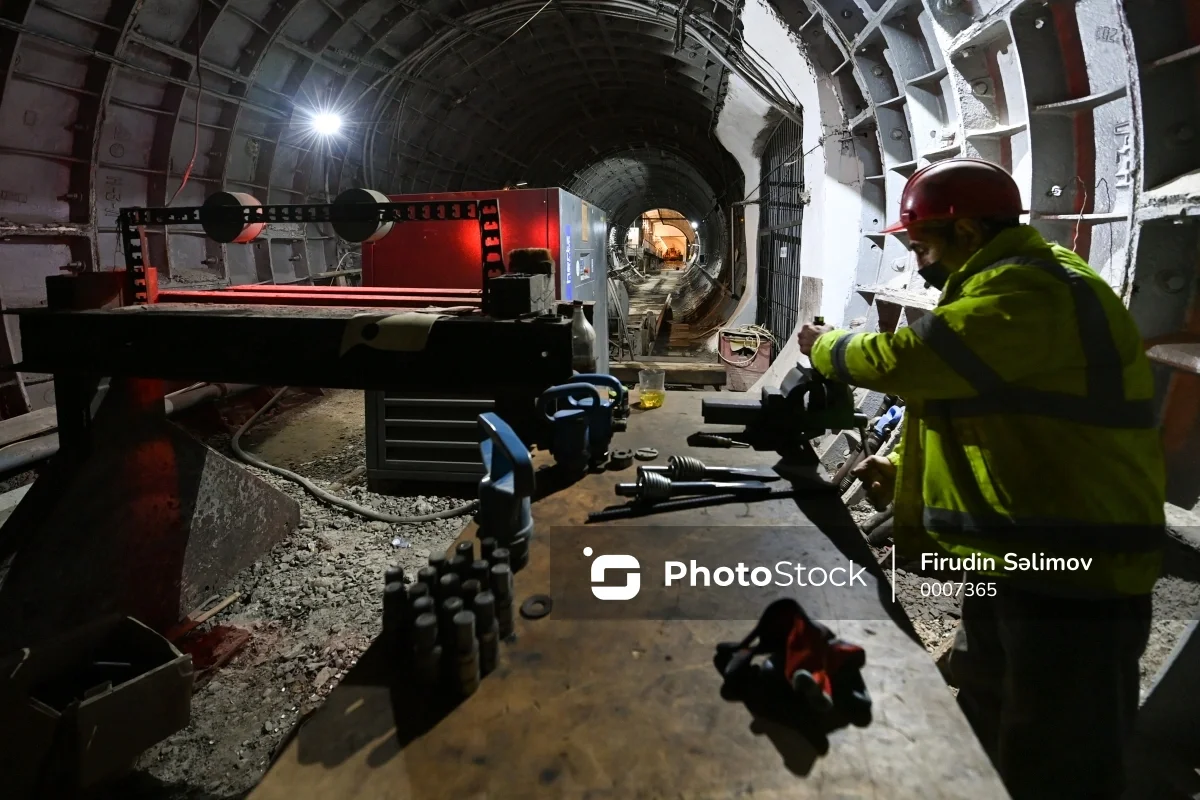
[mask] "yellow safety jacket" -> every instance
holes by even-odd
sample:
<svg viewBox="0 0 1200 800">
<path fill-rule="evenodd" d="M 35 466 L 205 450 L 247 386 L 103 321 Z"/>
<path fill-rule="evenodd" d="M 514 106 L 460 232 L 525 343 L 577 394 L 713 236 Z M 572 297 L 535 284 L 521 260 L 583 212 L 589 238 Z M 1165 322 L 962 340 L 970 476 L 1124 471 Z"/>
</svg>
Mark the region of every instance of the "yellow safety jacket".
<svg viewBox="0 0 1200 800">
<path fill-rule="evenodd" d="M 1010 578 L 1040 589 L 1084 596 L 1149 594 L 1159 574 L 1165 531 L 1165 466 L 1154 406 L 1152 373 L 1135 322 L 1115 292 L 1074 252 L 1048 243 L 1029 225 L 1002 231 L 948 280 L 936 308 L 896 333 L 826 333 L 816 341 L 810 358 L 817 371 L 851 384 L 901 396 L 906 402 L 900 445 L 890 457 L 897 466 L 894 526 L 898 553 L 915 558 L 975 556 L 984 573 Z"/>
</svg>

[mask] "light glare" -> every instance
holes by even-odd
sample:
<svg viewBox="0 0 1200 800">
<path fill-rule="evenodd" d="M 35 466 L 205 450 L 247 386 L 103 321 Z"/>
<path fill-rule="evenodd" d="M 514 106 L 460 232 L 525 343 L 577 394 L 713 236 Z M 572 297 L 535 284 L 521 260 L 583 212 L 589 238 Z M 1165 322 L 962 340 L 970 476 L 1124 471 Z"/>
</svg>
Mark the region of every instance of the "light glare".
<svg viewBox="0 0 1200 800">
<path fill-rule="evenodd" d="M 342 121 L 339 115 L 328 112 L 322 112 L 313 117 L 311 125 L 314 131 L 318 134 L 324 136 L 330 136 L 339 132 L 342 125 Z"/>
<path fill-rule="evenodd" d="M 690 222 L 691 226 L 694 230 L 698 230 L 698 222 L 694 221 Z"/>
</svg>

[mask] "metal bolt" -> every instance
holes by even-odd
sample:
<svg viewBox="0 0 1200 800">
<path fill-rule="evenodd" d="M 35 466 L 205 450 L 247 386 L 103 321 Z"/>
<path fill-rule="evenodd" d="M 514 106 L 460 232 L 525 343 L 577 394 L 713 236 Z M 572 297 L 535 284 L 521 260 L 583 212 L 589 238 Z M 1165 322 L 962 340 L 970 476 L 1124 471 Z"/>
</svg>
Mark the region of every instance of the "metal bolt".
<svg viewBox="0 0 1200 800">
<path fill-rule="evenodd" d="M 944 13 L 949 13 L 954 11 L 962 4 L 962 0 L 939 0 L 939 9 Z"/>
<path fill-rule="evenodd" d="M 872 74 L 877 77 L 884 77 L 885 71 L 881 66 L 877 65 L 872 68 Z"/>
<path fill-rule="evenodd" d="M 1063 191 L 1062 187 L 1058 185 L 1052 185 L 1048 192 L 1048 196 L 1059 197 L 1062 195 Z"/>
<path fill-rule="evenodd" d="M 939 134 L 938 130 L 935 129 L 930 131 L 930 136 L 935 139 L 937 138 Z"/>
<path fill-rule="evenodd" d="M 960 53 L 961 58 L 969 58 L 973 56 L 975 51 L 973 47 L 965 47 Z"/>
<path fill-rule="evenodd" d="M 904 131 L 899 128 L 893 128 L 890 133 L 892 140 L 902 140 L 905 136 Z"/>
<path fill-rule="evenodd" d="M 983 96 L 987 95 L 989 91 L 989 84 L 985 81 L 977 81 L 972 84 L 972 90 L 976 95 Z"/>
<path fill-rule="evenodd" d="M 1045 18 L 1040 18 L 1035 19 L 1034 24 L 1035 29 L 1041 29 L 1045 26 L 1046 22 Z"/>
<path fill-rule="evenodd" d="M 841 12 L 841 16 L 845 19 L 850 19 L 853 15 L 851 9 L 843 9 Z"/>
</svg>

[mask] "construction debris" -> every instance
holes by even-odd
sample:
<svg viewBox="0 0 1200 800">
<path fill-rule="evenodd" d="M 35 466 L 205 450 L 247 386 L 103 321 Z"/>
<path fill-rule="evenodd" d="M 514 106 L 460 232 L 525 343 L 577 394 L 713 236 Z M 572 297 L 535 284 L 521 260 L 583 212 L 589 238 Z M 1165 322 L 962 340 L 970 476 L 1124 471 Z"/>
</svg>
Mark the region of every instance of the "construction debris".
<svg viewBox="0 0 1200 800">
<path fill-rule="evenodd" d="M 199 663 L 191 725 L 145 753 L 134 776 L 111 789 L 104 797 L 123 800 L 182 800 L 201 797 L 239 797 L 261 778 L 273 753 L 304 715 L 318 707 L 380 632 L 382 612 L 378 595 L 385 569 L 398 561 L 410 575 L 427 562 L 430 552 L 446 550 L 470 518 L 463 517 L 415 526 L 378 525 L 320 503 L 295 484 L 273 475 L 251 470 L 301 503 L 301 521 L 291 536 L 234 579 L 230 586 L 214 587 L 222 596 L 240 594 L 223 612 L 205 655 L 215 666 L 202 676 Z M 245 446 L 251 449 L 271 438 L 271 459 L 325 486 L 350 475 L 365 460 L 361 392 L 334 392 L 316 403 L 284 413 L 278 422 L 268 421 Z M 424 514 L 461 504 L 461 500 L 433 497 L 392 497 L 368 493 L 359 476 L 339 493 L 357 503 L 398 515 Z M 208 443 L 224 452 L 228 436 L 215 436 Z M 392 546 L 398 535 L 411 545 L 405 549 Z M 204 625 L 192 635 L 203 636 Z"/>
</svg>

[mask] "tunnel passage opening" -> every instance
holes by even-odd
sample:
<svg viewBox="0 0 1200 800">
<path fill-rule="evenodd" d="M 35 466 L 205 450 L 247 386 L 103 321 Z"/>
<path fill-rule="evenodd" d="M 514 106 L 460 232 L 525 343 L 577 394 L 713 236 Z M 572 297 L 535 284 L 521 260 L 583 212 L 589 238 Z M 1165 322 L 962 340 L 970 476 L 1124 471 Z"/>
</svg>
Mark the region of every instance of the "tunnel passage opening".
<svg viewBox="0 0 1200 800">
<path fill-rule="evenodd" d="M 662 263 L 657 268 L 678 270 L 700 261 L 700 256 L 704 254 L 703 243 L 699 235 L 700 222 L 676 210 L 667 208 L 647 209 L 640 215 L 636 224 L 627 231 L 626 248 L 628 257 L 641 260 L 646 267 L 650 266 L 649 262 L 653 259 Z"/>
<path fill-rule="evenodd" d="M 718 142 L 710 139 L 687 148 L 667 142 L 659 146 L 613 147 L 570 167 L 575 177 L 566 188 L 607 211 L 609 223 L 608 273 L 610 278 L 609 312 L 610 362 L 645 361 L 663 357 L 718 362 L 710 344 L 714 333 L 731 315 L 737 303 L 730 289 L 728 198 L 744 195 L 745 179 L 736 161 Z"/>
<path fill-rule="evenodd" d="M 612 262 L 616 265 L 617 297 L 629 343 L 624 354 L 636 359 L 666 359 L 718 363 L 710 343 L 714 332 L 726 323 L 736 304 L 726 286 L 725 261 L 722 256 L 727 233 L 724 217 L 716 207 L 704 216 L 690 206 L 678 208 L 654 206 L 637 213 L 629 223 L 612 226 Z"/>
</svg>

